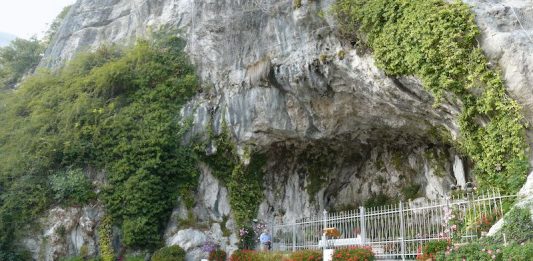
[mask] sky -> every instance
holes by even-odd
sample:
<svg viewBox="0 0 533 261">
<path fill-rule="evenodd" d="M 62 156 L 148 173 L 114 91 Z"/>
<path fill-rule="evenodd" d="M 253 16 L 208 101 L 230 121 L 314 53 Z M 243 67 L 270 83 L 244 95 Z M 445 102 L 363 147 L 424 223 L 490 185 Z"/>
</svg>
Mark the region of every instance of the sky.
<svg viewBox="0 0 533 261">
<path fill-rule="evenodd" d="M 33 36 L 42 37 L 44 33 L 57 15 L 61 12 L 64 7 L 68 5 L 73 4 L 76 0 L 0 0 L 0 32 L 9 33 L 21 38 L 29 38 Z"/>
</svg>

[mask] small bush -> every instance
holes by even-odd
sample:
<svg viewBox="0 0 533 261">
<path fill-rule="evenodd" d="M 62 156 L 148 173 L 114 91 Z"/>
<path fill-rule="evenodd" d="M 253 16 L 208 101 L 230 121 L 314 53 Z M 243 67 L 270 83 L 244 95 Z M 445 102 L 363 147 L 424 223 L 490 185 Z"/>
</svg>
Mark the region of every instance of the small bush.
<svg viewBox="0 0 533 261">
<path fill-rule="evenodd" d="M 186 252 L 180 247 L 176 245 L 175 246 L 165 247 L 155 252 L 151 259 L 153 261 L 184 261 L 185 259 Z"/>
<path fill-rule="evenodd" d="M 506 236 L 508 240 L 513 242 L 520 243 L 524 242 L 533 238 L 533 222 L 530 211 L 528 207 L 522 208 L 517 207 L 513 209 L 505 216 L 502 231 Z"/>
<path fill-rule="evenodd" d="M 228 254 L 224 251 L 219 249 L 210 252 L 208 260 L 211 261 L 226 261 L 227 255 Z"/>
<path fill-rule="evenodd" d="M 370 247 L 349 247 L 351 248 L 339 249 L 335 250 L 334 254 L 333 255 L 332 261 L 342 261 L 361 260 L 365 260 L 370 261 L 375 260 L 374 254 L 373 253 Z"/>
<path fill-rule="evenodd" d="M 54 193 L 54 199 L 61 203 L 69 205 L 80 205 L 86 203 L 95 196 L 94 192 L 92 190 L 92 186 L 89 180 L 83 173 L 81 169 L 75 169 L 57 173 L 50 177 L 50 182 L 51 188 Z"/>
<path fill-rule="evenodd" d="M 437 261 L 457 260 L 462 261 L 462 260 L 473 261 L 487 261 L 496 259 L 497 260 L 501 260 L 501 250 L 498 252 L 496 247 L 487 247 L 482 245 L 478 243 L 472 243 L 466 245 L 453 247 L 448 251 L 443 252 L 439 252 L 436 256 Z"/>
<path fill-rule="evenodd" d="M 322 261 L 323 259 L 323 255 L 322 251 L 318 250 L 300 250 L 302 251 L 298 251 L 291 253 L 290 258 L 291 261 L 306 261 L 310 260 L 317 261 Z"/>
<path fill-rule="evenodd" d="M 279 252 L 260 252 L 252 250 L 238 250 L 234 252 L 233 253 L 230 258 L 230 261 L 262 261 L 287 260 L 284 256 L 284 254 Z"/>
<path fill-rule="evenodd" d="M 516 244 L 508 245 L 510 246 L 504 248 L 502 260 L 506 261 L 510 260 L 515 261 L 525 261 L 530 260 L 533 256 L 533 242 L 527 242 L 529 243 L 520 244 Z"/>
<path fill-rule="evenodd" d="M 423 247 L 419 248 L 418 253 L 416 259 L 419 260 L 423 260 L 434 259 L 434 258 L 438 252 L 446 251 L 448 249 L 449 243 L 447 240 L 439 240 L 435 241 L 431 241 L 425 244 Z"/>
</svg>

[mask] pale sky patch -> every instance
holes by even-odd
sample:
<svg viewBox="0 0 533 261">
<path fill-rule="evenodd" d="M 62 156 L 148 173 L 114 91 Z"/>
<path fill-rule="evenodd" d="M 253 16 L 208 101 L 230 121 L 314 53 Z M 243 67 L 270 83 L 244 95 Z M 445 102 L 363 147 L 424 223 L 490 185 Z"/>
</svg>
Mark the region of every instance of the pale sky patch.
<svg viewBox="0 0 533 261">
<path fill-rule="evenodd" d="M 22 38 L 29 38 L 33 36 L 42 37 L 49 27 L 52 22 L 65 6 L 73 4 L 76 0 L 0 0 L 0 32 L 10 33 Z"/>
</svg>

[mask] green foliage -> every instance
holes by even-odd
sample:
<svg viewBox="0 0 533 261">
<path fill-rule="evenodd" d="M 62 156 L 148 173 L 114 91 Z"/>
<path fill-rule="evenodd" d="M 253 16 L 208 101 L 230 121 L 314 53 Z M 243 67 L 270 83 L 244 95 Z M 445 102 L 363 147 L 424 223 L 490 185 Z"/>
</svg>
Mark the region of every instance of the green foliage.
<svg viewBox="0 0 533 261">
<path fill-rule="evenodd" d="M 112 243 L 111 236 L 112 238 L 112 222 L 110 216 L 105 216 L 100 222 L 98 229 L 98 243 L 100 256 L 103 261 L 114 261 L 115 259 Z"/>
<path fill-rule="evenodd" d="M 237 154 L 237 149 L 235 144 L 232 140 L 230 131 L 225 121 L 222 121 L 220 134 L 216 136 L 212 133 L 212 126 L 209 126 L 208 130 L 211 141 L 216 148 L 216 153 L 211 155 L 205 156 L 201 159 L 204 161 L 211 167 L 214 176 L 221 180 L 225 183 L 229 183 L 233 170 L 237 164 L 239 164 L 240 160 Z M 200 146 L 202 150 L 205 147 Z"/>
<path fill-rule="evenodd" d="M 322 261 L 323 259 L 323 255 L 322 251 L 318 250 L 299 250 L 301 251 L 296 251 L 291 253 L 290 256 L 290 260 L 293 261 L 306 261 L 310 260 L 317 261 Z"/>
<path fill-rule="evenodd" d="M 58 202 L 63 203 L 67 205 L 81 205 L 86 203 L 95 197 L 90 181 L 84 174 L 81 169 L 76 169 L 74 170 L 61 171 L 51 176 L 50 177 L 50 181 L 51 189 L 54 194 L 54 199 Z"/>
<path fill-rule="evenodd" d="M 241 250 L 252 250 L 256 248 L 256 239 L 257 239 L 259 235 L 257 235 L 252 227 L 246 225 L 242 228 L 240 228 L 239 233 L 239 237 L 238 248 Z"/>
<path fill-rule="evenodd" d="M 464 107 L 459 119 L 461 134 L 461 147 L 476 164 L 474 171 L 481 186 L 497 186 L 506 193 L 514 193 L 524 181 L 529 165 L 527 161 L 525 130 L 520 106 L 506 94 L 502 79 L 494 69 L 489 68 L 487 60 L 477 46 L 476 37 L 479 33 L 472 14 L 467 5 L 458 1 L 451 3 L 440 0 L 338 0 L 333 9 L 341 26 L 341 32 L 355 42 L 363 42 L 372 49 L 377 65 L 390 76 L 414 75 L 421 79 L 426 89 L 434 95 L 438 104 L 448 94 L 452 94 L 461 99 Z"/>
<path fill-rule="evenodd" d="M 335 164 L 335 158 L 336 152 L 328 148 L 324 149 L 323 147 L 317 146 L 309 149 L 304 153 L 300 156 L 299 161 L 305 162 L 308 173 L 307 180 L 307 184 L 305 189 L 309 196 L 310 202 L 314 202 L 317 194 L 328 182 L 328 175 L 329 171 Z"/>
<path fill-rule="evenodd" d="M 429 162 L 434 171 L 434 175 L 438 176 L 439 177 L 445 177 L 447 174 L 444 165 L 448 160 L 446 155 L 445 154 L 445 153 L 440 150 L 436 149 L 430 149 L 425 152 L 425 156 L 426 158 Z"/>
<path fill-rule="evenodd" d="M 302 5 L 302 0 L 293 0 L 293 7 L 296 9 L 300 8 Z"/>
<path fill-rule="evenodd" d="M 513 243 L 509 245 L 505 246 L 501 244 L 483 243 L 474 242 L 476 243 L 463 244 L 445 247 L 443 243 L 443 249 L 441 246 L 434 256 L 433 254 L 426 258 L 419 255 L 420 258 L 416 260 L 427 260 L 431 258 L 438 261 L 443 260 L 454 260 L 461 261 L 465 260 L 470 261 L 487 260 L 508 261 L 512 260 L 520 261 L 531 260 L 531 256 L 533 253 L 533 243 L 529 242 L 520 244 Z"/>
<path fill-rule="evenodd" d="M 252 158 L 250 164 L 246 167 L 239 163 L 233 170 L 231 180 L 228 184 L 231 208 L 234 212 L 233 214 L 237 224 L 241 225 L 249 223 L 252 219 L 256 217 L 258 209 L 263 197 L 262 190 L 263 173 L 261 169 L 264 164 L 264 161 L 260 155 Z"/>
<path fill-rule="evenodd" d="M 422 260 L 424 261 L 429 259 L 433 260 L 435 257 L 437 253 L 442 252 L 447 250 L 450 244 L 447 240 L 438 240 L 434 241 L 430 241 L 423 245 L 422 248 L 419 248 L 416 260 Z"/>
<path fill-rule="evenodd" d="M 345 51 L 344 50 L 340 50 L 337 52 L 337 56 L 339 60 L 344 60 L 344 59 L 346 55 Z"/>
<path fill-rule="evenodd" d="M 209 253 L 209 257 L 208 260 L 211 261 L 226 261 L 227 255 L 227 253 L 223 250 L 218 249 Z"/>
<path fill-rule="evenodd" d="M 154 248 L 160 244 L 160 233 L 163 229 L 180 190 L 197 185 L 197 159 L 192 149 L 182 145 L 182 134 L 189 129 L 179 118 L 181 106 L 195 94 L 198 84 L 194 71 L 183 51 L 184 42 L 176 37 L 163 35 L 153 42 L 141 41 L 134 47 L 127 50 L 106 46 L 93 53 L 80 55 L 57 73 L 42 71 L 24 81 L 16 92 L 5 92 L 0 94 L 0 164 L 1 215 L 5 216 L 0 223 L 0 249 L 14 249 L 10 245 L 16 230 L 30 222 L 51 203 L 52 198 L 68 204 L 79 204 L 91 199 L 90 187 L 79 170 L 89 168 L 106 170 L 106 185 L 98 196 L 104 203 L 113 223 L 123 227 L 125 244 L 133 248 Z"/>
<path fill-rule="evenodd" d="M 482 245 L 478 243 L 472 243 L 456 247 L 453 247 L 448 251 L 441 252 L 437 253 L 436 258 L 437 261 L 443 260 L 464 261 L 462 260 L 473 261 L 488 261 L 496 259 L 497 260 L 501 260 L 501 249 L 498 254 L 496 247 L 490 247 Z M 495 258 L 492 257 L 494 254 Z"/>
<path fill-rule="evenodd" d="M 405 200 L 413 199 L 417 198 L 420 194 L 419 192 L 420 192 L 421 185 L 419 184 L 411 184 L 401 189 L 402 193 L 402 194 Z"/>
<path fill-rule="evenodd" d="M 510 242 L 521 243 L 525 242 L 529 240 L 533 240 L 533 221 L 532 216 L 528 207 L 520 208 L 522 207 L 515 207 L 504 216 L 504 223 L 502 229 L 499 233 L 498 237 L 502 237 L 501 233 L 505 233 L 506 239 Z"/>
<path fill-rule="evenodd" d="M 175 245 L 175 246 L 166 247 L 162 248 L 155 252 L 151 259 L 153 261 L 184 261 L 185 259 L 186 252 L 181 248 L 179 246 Z"/>
<path fill-rule="evenodd" d="M 50 198 L 50 191 L 46 180 L 41 177 L 35 177 L 28 175 L 24 175 L 10 184 L 9 189 L 3 190 L 3 186 L 0 182 L 0 202 L 1 206 L 0 211 L 0 260 L 12 261 L 19 260 L 29 260 L 28 255 L 26 250 L 13 239 L 19 237 L 19 232 L 17 228 L 27 225 L 29 221 L 38 218 L 40 213 L 45 210 L 47 206 L 51 203 Z"/>
<path fill-rule="evenodd" d="M 348 247 L 350 248 L 345 248 L 337 249 L 334 251 L 332 261 L 339 261 L 360 260 L 364 260 L 371 261 L 375 260 L 375 256 L 370 247 Z"/>
<path fill-rule="evenodd" d="M 390 197 L 382 193 L 376 195 L 374 195 L 365 201 L 363 205 L 364 205 L 365 208 L 372 208 L 386 205 L 393 204 L 394 202 Z"/>
<path fill-rule="evenodd" d="M 533 256 L 533 241 L 521 244 L 512 244 L 503 248 L 503 255 L 502 260 L 509 261 L 509 260 L 516 261 L 526 261 L 530 260 Z"/>
<path fill-rule="evenodd" d="M 41 55 L 44 50 L 44 45 L 34 37 L 29 40 L 18 38 L 11 42 L 7 47 L 0 48 L 0 91 L 3 90 L 14 87 L 26 73 L 32 72 L 36 67 L 41 59 Z"/>
<path fill-rule="evenodd" d="M 83 258 L 88 258 L 89 256 L 89 249 L 87 244 L 85 243 L 81 246 L 80 251 L 80 256 Z"/>
<path fill-rule="evenodd" d="M 253 250 L 240 250 L 240 249 L 233 252 L 230 258 L 230 261 L 259 261 L 264 260 L 260 257 L 261 253 Z M 273 260 L 275 259 L 271 259 L 269 260 Z"/>
<path fill-rule="evenodd" d="M 247 167 L 242 163 L 236 151 L 236 146 L 232 140 L 230 132 L 225 121 L 223 121 L 221 127 L 221 131 L 218 136 L 214 136 L 211 129 L 209 130 L 211 142 L 215 143 L 216 149 L 216 153 L 212 155 L 203 156 L 203 160 L 209 165 L 213 172 L 214 176 L 226 184 L 229 190 L 230 203 L 236 223 L 241 227 L 247 225 L 257 214 L 258 208 L 263 196 L 262 193 L 263 167 L 266 161 L 265 156 L 257 153 L 251 154 L 250 162 Z M 199 146 L 201 150 L 205 148 L 205 144 Z"/>
</svg>

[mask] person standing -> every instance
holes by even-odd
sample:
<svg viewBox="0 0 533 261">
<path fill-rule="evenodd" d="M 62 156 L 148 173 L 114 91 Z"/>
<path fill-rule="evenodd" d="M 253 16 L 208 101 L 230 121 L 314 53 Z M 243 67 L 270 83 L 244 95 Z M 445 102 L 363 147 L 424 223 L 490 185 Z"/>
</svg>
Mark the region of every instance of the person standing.
<svg viewBox="0 0 533 261">
<path fill-rule="evenodd" d="M 267 251 L 271 249 L 271 238 L 269 234 L 268 234 L 266 229 L 265 228 L 259 238 L 259 239 L 261 246 L 261 250 L 263 251 Z"/>
</svg>

